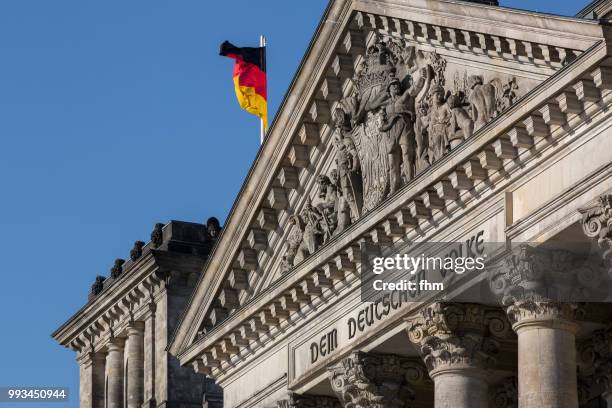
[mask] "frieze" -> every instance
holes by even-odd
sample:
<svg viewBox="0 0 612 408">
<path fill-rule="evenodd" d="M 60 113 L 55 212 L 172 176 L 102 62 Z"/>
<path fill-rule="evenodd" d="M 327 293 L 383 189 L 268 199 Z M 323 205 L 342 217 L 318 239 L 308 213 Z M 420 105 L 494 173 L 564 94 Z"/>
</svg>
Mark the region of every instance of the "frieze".
<svg viewBox="0 0 612 408">
<path fill-rule="evenodd" d="M 485 80 L 483 75 L 473 75 L 463 68 L 460 74 L 456 69 L 451 82 L 446 80 L 450 76 L 447 59 L 434 51 L 423 51 L 401 39 L 377 37 L 367 49 L 352 79 L 352 93 L 338 102 L 331 113 L 332 141 L 334 156 L 331 168 L 328 173 L 317 176 L 317 196 L 307 200 L 301 211 L 289 218 L 285 252 L 280 269 L 285 273 L 337 234 L 377 206 L 424 170 L 443 157 L 491 120 L 498 116 L 518 99 L 519 83 L 515 77 L 495 77 Z"/>
</svg>

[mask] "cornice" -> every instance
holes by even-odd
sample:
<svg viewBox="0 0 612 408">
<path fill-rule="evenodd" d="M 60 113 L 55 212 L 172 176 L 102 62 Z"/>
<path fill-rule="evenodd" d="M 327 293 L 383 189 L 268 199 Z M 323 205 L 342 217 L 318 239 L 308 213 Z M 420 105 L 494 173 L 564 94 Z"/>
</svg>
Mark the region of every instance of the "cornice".
<svg viewBox="0 0 612 408">
<path fill-rule="evenodd" d="M 76 312 L 64 323 L 50 335 L 62 345 L 67 345 L 74 336 L 79 334 L 83 328 L 94 322 L 104 311 L 114 304 L 130 289 L 136 286 L 143 278 L 152 274 L 157 268 L 153 254 L 150 250 L 140 258 L 135 266 L 123 276 L 121 280 L 116 281 L 96 298 L 86 304 Z"/>
<path fill-rule="evenodd" d="M 422 22 L 442 25 L 453 28 L 481 32 L 496 36 L 528 40 L 532 42 L 577 49 L 584 51 L 596 41 L 602 38 L 602 32 L 601 25 L 596 21 L 505 7 L 478 4 L 457 0 L 441 0 L 437 1 L 419 0 L 408 2 L 400 0 L 355 0 L 355 8 L 360 11 L 389 15 L 400 18 L 416 13 Z M 576 46 L 572 47 L 568 45 L 567 40 L 575 41 Z"/>
<path fill-rule="evenodd" d="M 201 256 L 152 249 L 146 252 L 137 262 L 133 263 L 131 268 L 96 297 L 81 308 L 59 328 L 51 336 L 64 346 L 71 347 L 79 343 L 78 338 L 82 336 L 85 331 L 110 312 L 115 313 L 123 313 L 118 306 L 122 300 L 128 300 L 133 303 L 141 303 L 142 299 L 148 297 L 155 302 L 157 294 L 154 289 L 166 281 L 173 273 L 192 274 L 199 274 L 205 259 Z"/>
</svg>

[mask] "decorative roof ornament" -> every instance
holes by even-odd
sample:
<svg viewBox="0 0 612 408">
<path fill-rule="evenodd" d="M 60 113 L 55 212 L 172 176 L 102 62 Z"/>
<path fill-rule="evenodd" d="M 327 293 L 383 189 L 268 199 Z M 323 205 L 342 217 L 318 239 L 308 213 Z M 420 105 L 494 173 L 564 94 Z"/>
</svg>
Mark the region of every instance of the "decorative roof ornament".
<svg viewBox="0 0 612 408">
<path fill-rule="evenodd" d="M 163 231 L 164 224 L 160 223 L 156 223 L 154 228 L 151 234 L 150 239 L 154 247 L 157 247 L 161 245 L 163 241 Z"/>
<path fill-rule="evenodd" d="M 96 276 L 95 280 L 91 287 L 91 294 L 95 296 L 102 292 L 103 288 L 103 284 L 106 279 L 106 277 L 99 275 L 97 276 Z"/>
<path fill-rule="evenodd" d="M 134 242 L 134 245 L 130 252 L 130 258 L 133 262 L 134 261 L 138 260 L 142 255 L 142 251 L 145 244 L 143 241 L 138 240 Z"/>
<path fill-rule="evenodd" d="M 123 271 L 123 264 L 125 263 L 125 259 L 117 258 L 114 262 L 114 264 L 110 271 L 111 275 L 112 278 L 116 278 L 120 276 Z"/>
</svg>

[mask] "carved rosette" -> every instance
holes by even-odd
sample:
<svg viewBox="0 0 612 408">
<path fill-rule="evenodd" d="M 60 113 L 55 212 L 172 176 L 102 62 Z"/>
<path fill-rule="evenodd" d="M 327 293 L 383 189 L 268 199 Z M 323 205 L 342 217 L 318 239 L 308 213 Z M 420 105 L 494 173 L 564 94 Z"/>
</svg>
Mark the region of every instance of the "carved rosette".
<svg viewBox="0 0 612 408">
<path fill-rule="evenodd" d="M 573 252 L 564 250 L 535 248 L 528 245 L 522 245 L 503 259 L 503 263 L 492 269 L 489 280 L 492 291 L 497 295 L 515 329 L 519 325 L 554 320 L 566 323 L 565 328 L 569 330 L 575 330 L 574 320 L 583 312 L 578 301 L 588 298 L 589 294 L 600 284 L 600 274 L 595 266 L 587 263 Z"/>
<path fill-rule="evenodd" d="M 339 401 L 335 398 L 323 396 L 302 395 L 294 393 L 290 393 L 287 398 L 279 401 L 276 403 L 277 408 L 341 408 Z"/>
<path fill-rule="evenodd" d="M 409 318 L 408 334 L 410 341 L 419 346 L 424 361 L 431 377 L 443 371 L 459 369 L 483 368 L 494 360 L 493 356 L 498 353 L 498 343 L 488 335 L 505 336 L 509 330 L 509 326 L 497 311 L 475 304 L 436 303 L 422 309 L 417 315 Z"/>
<path fill-rule="evenodd" d="M 409 369 L 415 369 L 407 362 L 411 360 L 396 355 L 372 354 L 360 352 L 354 352 L 336 365 L 328 368 L 329 376 L 332 388 L 337 395 L 343 407 L 348 408 L 400 408 L 405 406 L 405 401 L 414 398 L 414 392 L 407 386 L 406 375 Z M 410 375 L 419 377 L 414 371 L 410 371 Z"/>
<path fill-rule="evenodd" d="M 597 202 L 590 206 L 579 210 L 582 215 L 581 223 L 585 234 L 588 238 L 596 239 L 599 247 L 603 252 L 603 257 L 609 272 L 612 277 L 612 193 L 601 195 Z"/>
</svg>

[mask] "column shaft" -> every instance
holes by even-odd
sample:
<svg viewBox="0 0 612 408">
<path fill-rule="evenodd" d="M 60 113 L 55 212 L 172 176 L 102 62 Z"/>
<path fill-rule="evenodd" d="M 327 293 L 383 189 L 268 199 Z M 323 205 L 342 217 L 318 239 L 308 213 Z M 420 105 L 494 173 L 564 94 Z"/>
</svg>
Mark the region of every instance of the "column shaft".
<svg viewBox="0 0 612 408">
<path fill-rule="evenodd" d="M 488 386 L 485 380 L 483 373 L 472 372 L 468 369 L 460 370 L 449 370 L 443 373 L 439 373 L 433 377 L 435 388 L 434 394 L 435 408 L 446 408 L 450 407 L 457 408 L 488 408 Z"/>
<path fill-rule="evenodd" d="M 79 394 L 80 408 L 93 408 L 92 397 L 93 399 L 93 364 L 90 357 L 86 356 L 83 360 L 79 361 L 79 367 L 80 373 L 79 380 Z"/>
<path fill-rule="evenodd" d="M 81 358 L 79 362 L 80 368 L 80 408 L 104 408 L 104 388 L 105 366 L 105 358 L 103 354 L 91 352 Z"/>
<path fill-rule="evenodd" d="M 127 357 L 127 408 L 140 408 L 143 402 L 144 380 L 144 334 L 142 325 L 138 322 L 128 329 L 128 337 L 126 349 Z"/>
<path fill-rule="evenodd" d="M 124 376 L 123 368 L 124 358 L 123 341 L 115 338 L 108 346 L 108 351 L 106 363 L 106 408 L 123 408 L 123 398 Z"/>
<path fill-rule="evenodd" d="M 537 326 L 520 327 L 516 328 L 518 339 L 518 366 L 519 408 L 578 408 L 578 401 L 576 367 L 575 336 L 573 332 L 557 328 Z"/>
</svg>

